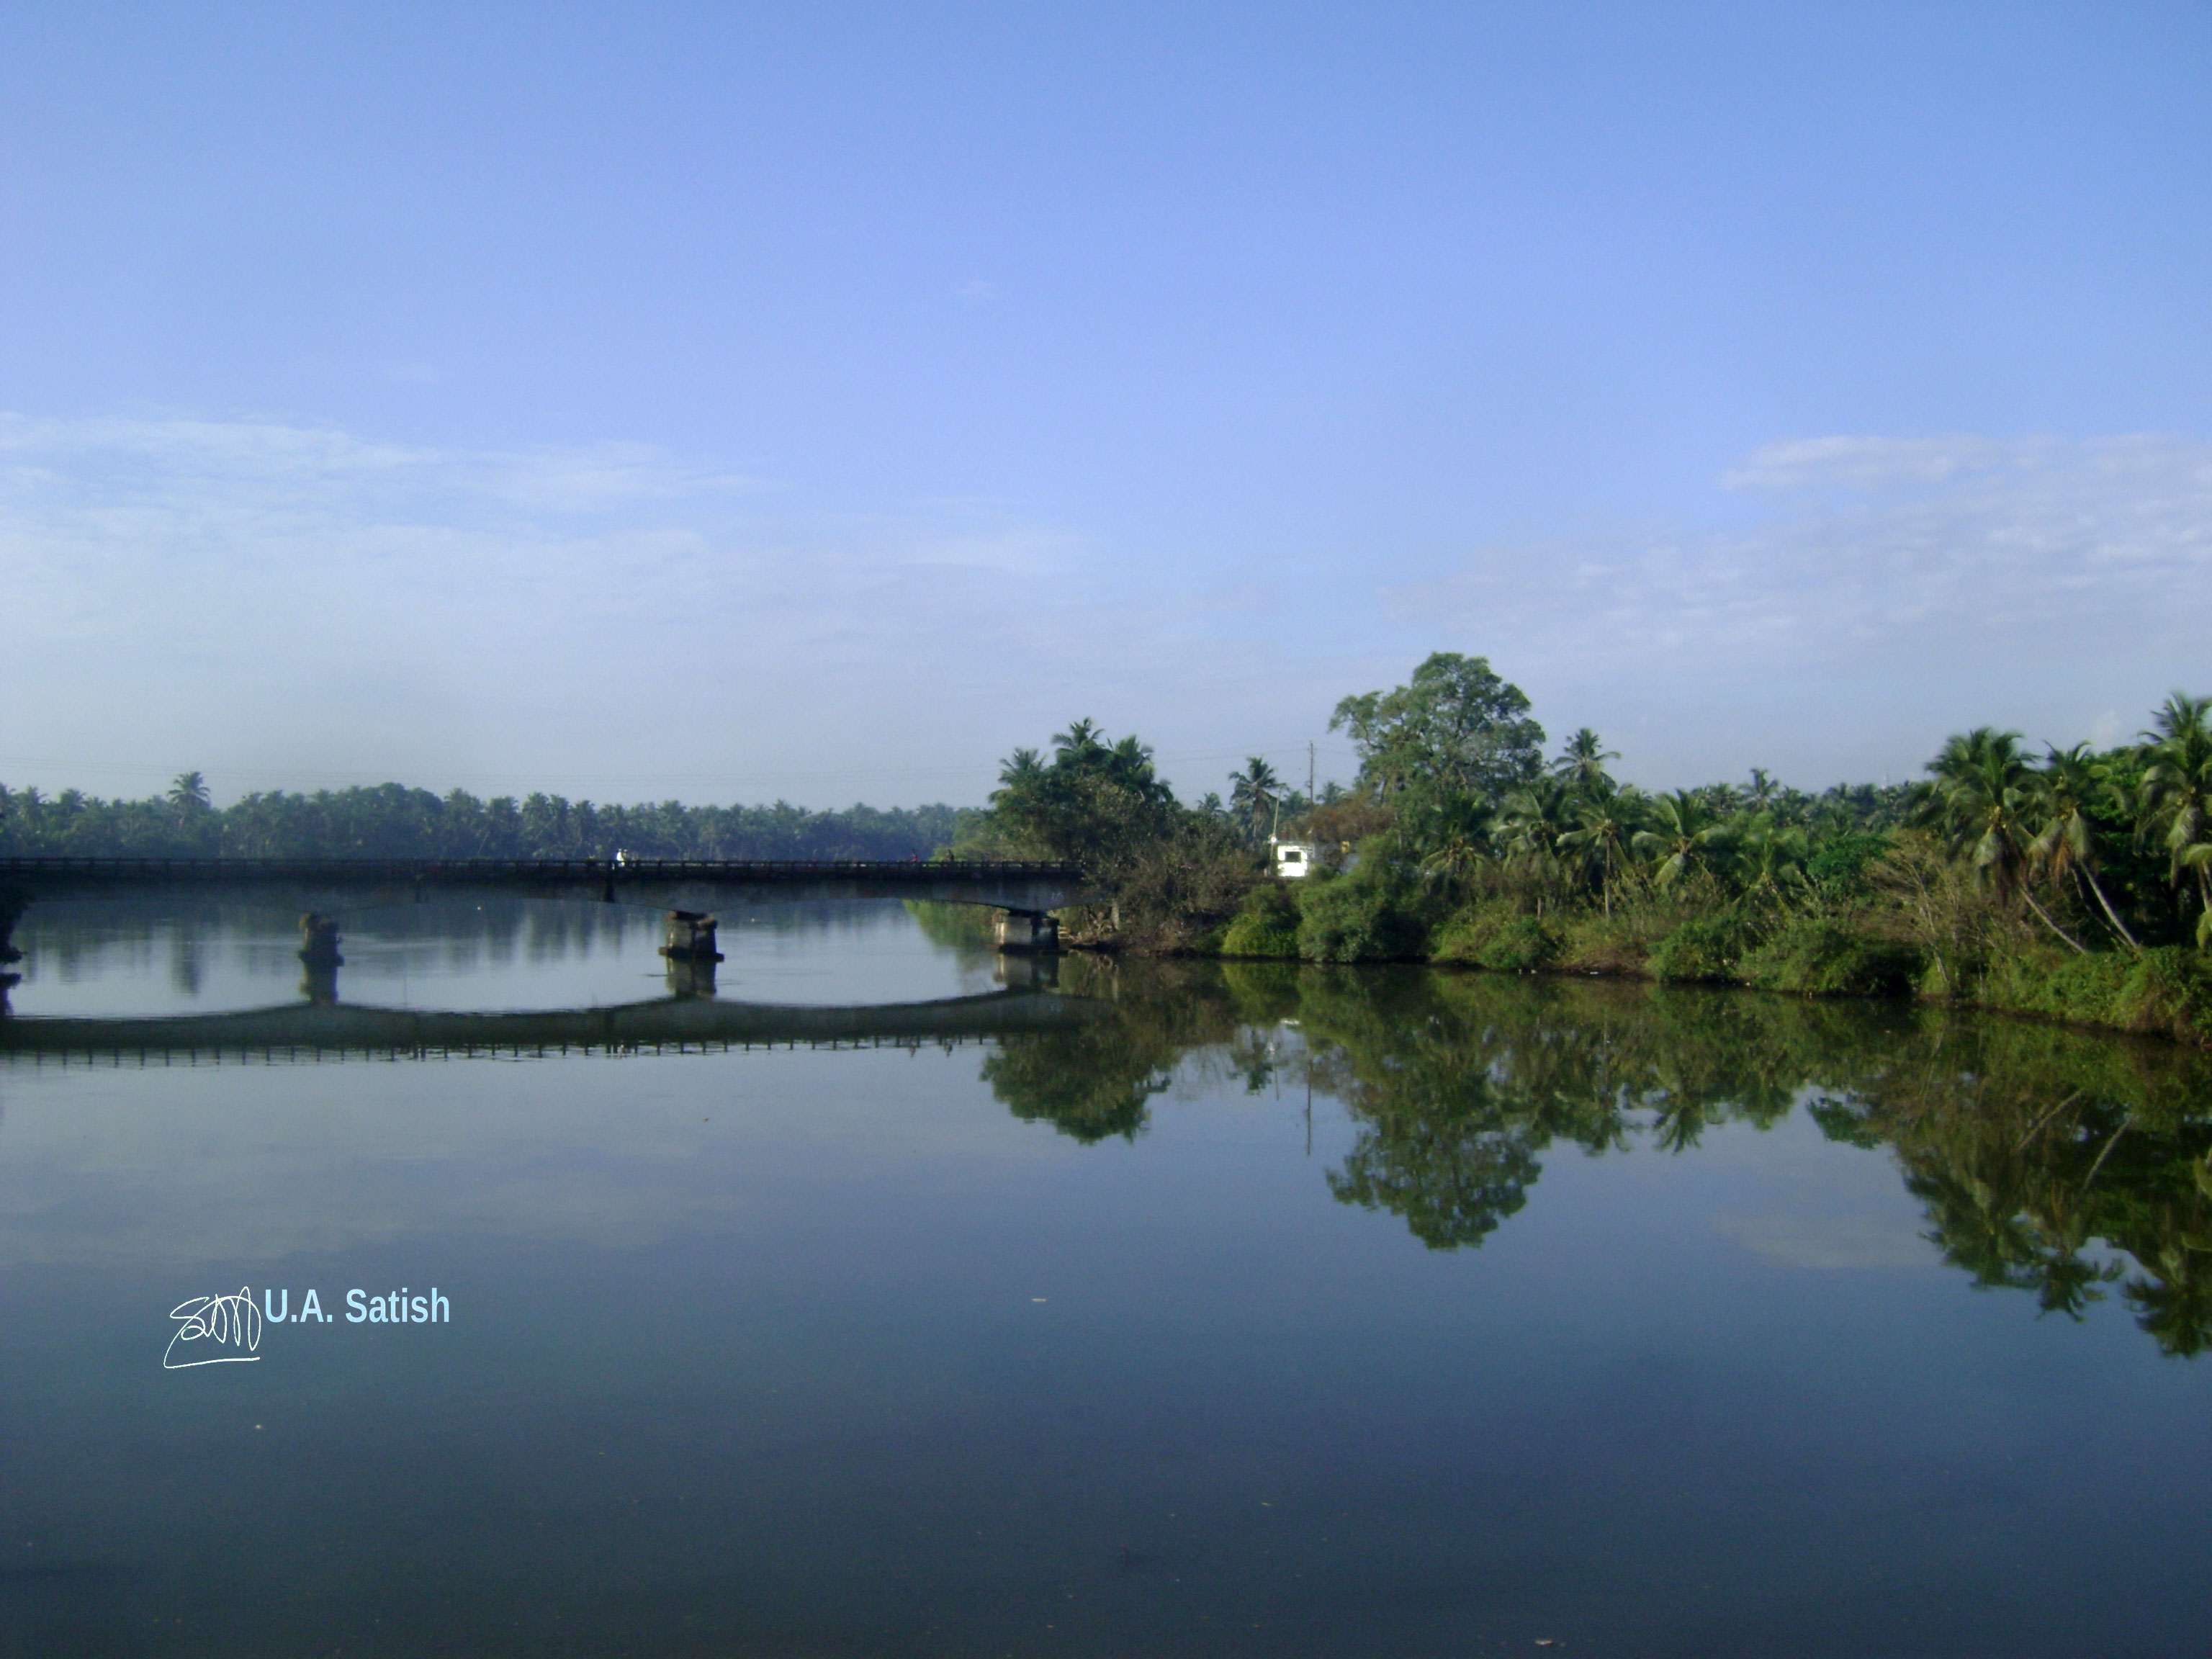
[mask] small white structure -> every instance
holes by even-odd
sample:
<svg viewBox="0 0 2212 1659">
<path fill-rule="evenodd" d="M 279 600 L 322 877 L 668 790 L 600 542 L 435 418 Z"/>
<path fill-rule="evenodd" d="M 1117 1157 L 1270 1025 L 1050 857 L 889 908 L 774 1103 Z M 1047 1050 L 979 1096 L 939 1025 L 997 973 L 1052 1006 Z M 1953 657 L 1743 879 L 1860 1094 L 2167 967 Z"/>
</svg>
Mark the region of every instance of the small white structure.
<svg viewBox="0 0 2212 1659">
<path fill-rule="evenodd" d="M 1319 860 L 1319 843 L 1273 838 L 1270 843 L 1276 876 L 1285 878 L 1301 878 L 1310 875 Z"/>
</svg>

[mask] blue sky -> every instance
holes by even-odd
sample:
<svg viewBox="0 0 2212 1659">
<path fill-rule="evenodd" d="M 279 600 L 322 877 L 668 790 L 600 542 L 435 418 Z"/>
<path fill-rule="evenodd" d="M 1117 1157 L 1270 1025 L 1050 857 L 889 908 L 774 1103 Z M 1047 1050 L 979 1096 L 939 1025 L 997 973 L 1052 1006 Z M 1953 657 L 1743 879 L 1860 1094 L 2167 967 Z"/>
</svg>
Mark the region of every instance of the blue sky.
<svg viewBox="0 0 2212 1659">
<path fill-rule="evenodd" d="M 1948 731 L 1991 721 L 2055 740 L 2128 736 L 2168 689 L 2212 689 L 2212 8 L 2009 3 L 1946 6 L 15 6 L 0 14 L 0 558 L 10 672 L 0 780 L 138 793 L 198 765 L 219 793 L 382 778 L 620 798 L 981 800 L 1001 756 L 1085 714 L 1151 741 L 1187 793 L 1213 787 L 1249 751 L 1349 775 L 1328 710 L 1442 648 L 1480 653 L 1528 690 L 1554 736 L 1591 723 L 1656 786 L 1769 770 L 1801 784 L 1912 775 Z"/>
</svg>

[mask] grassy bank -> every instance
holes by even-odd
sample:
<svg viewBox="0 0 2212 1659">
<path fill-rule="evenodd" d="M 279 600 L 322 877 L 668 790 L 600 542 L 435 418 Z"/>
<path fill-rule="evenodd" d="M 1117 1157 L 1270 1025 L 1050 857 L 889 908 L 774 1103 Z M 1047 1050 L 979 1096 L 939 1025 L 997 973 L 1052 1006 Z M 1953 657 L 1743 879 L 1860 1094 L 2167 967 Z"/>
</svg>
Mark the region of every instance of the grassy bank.
<svg viewBox="0 0 2212 1659">
<path fill-rule="evenodd" d="M 2028 923 L 1985 903 L 1936 906 L 1879 865 L 1860 890 L 1824 902 L 1817 894 L 1765 904 L 1716 892 L 1647 895 L 1599 908 L 1570 905 L 1540 913 L 1523 895 L 1499 891 L 1455 904 L 1451 885 L 1381 862 L 1346 875 L 1322 874 L 1303 882 L 1261 881 L 1210 947 L 1222 957 L 1321 962 L 1420 962 L 1472 969 L 1729 985 L 1809 996 L 1913 997 L 2212 1045 L 2212 956 L 2184 944 L 2085 951 L 2039 940 Z"/>
</svg>

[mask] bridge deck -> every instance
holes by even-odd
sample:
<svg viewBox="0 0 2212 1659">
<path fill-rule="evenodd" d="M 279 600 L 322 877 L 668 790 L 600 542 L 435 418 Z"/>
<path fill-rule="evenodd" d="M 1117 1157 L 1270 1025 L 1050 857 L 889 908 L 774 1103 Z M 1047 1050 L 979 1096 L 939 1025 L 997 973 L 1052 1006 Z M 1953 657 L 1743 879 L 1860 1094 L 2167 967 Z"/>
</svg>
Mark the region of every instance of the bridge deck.
<svg viewBox="0 0 2212 1659">
<path fill-rule="evenodd" d="M 413 859 L 94 858 L 0 857 L 0 927 L 31 902 L 113 898 L 181 891 L 281 892 L 314 909 L 495 893 L 694 909 L 744 896 L 844 900 L 902 897 L 991 906 L 1037 914 L 1092 901 L 1082 870 L 1064 863 L 954 860 L 830 860 Z"/>
<path fill-rule="evenodd" d="M 396 880 L 534 883 L 611 878 L 619 881 L 728 881 L 740 884 L 854 879 L 898 881 L 1045 879 L 1081 882 L 1084 872 L 1075 865 L 1045 862 L 934 860 L 831 860 L 403 859 L 142 858 L 0 856 L 0 881 L 33 885 L 52 879 L 105 878 L 117 882 L 322 882 L 352 880 L 379 886 Z"/>
</svg>

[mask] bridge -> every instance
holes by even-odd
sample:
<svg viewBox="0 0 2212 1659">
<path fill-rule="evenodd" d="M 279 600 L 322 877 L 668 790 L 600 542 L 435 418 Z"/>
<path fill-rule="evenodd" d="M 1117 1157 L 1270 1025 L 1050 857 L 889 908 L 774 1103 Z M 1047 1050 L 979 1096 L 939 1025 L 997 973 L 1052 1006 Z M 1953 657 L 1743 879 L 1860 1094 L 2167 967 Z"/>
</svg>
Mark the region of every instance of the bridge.
<svg viewBox="0 0 2212 1659">
<path fill-rule="evenodd" d="M 337 939 L 325 914 L 426 902 L 518 896 L 647 906 L 671 912 L 670 956 L 714 959 L 711 909 L 732 902 L 764 899 L 853 900 L 890 897 L 985 906 L 1000 911 L 996 936 L 1002 950 L 1050 950 L 1058 944 L 1054 910 L 1096 901 L 1097 896 L 1077 866 L 1042 862 L 713 860 L 638 859 L 624 855 L 611 859 L 544 860 L 214 859 L 0 857 L 0 963 L 17 959 L 9 940 L 15 923 L 32 902 L 245 892 L 299 908 L 325 928 L 307 928 L 309 953 L 333 950 Z"/>
</svg>

